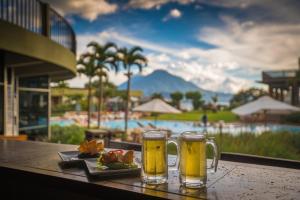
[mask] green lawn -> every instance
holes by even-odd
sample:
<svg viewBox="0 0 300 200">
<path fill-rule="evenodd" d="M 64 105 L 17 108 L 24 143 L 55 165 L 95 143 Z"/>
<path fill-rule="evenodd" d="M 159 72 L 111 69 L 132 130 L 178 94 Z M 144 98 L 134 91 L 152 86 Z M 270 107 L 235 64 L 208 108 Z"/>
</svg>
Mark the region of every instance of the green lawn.
<svg viewBox="0 0 300 200">
<path fill-rule="evenodd" d="M 226 133 L 221 136 L 219 134 L 210 136 L 215 137 L 218 148 L 221 152 L 226 152 L 239 153 L 277 158 L 285 159 L 300 160 L 300 134 L 296 133 L 284 132 L 265 132 L 259 135 L 256 135 L 252 133 L 241 133 L 237 135 L 226 134 Z M 168 144 L 168 153 L 175 155 L 176 153 L 176 147 L 172 144 Z M 212 158 L 212 149 L 208 147 L 207 156 Z"/>
<path fill-rule="evenodd" d="M 171 120 L 190 121 L 197 121 L 201 120 L 201 115 L 202 117 L 203 113 L 202 111 L 194 111 L 190 112 L 186 112 L 179 114 L 160 114 L 157 119 L 160 120 Z M 220 120 L 224 120 L 224 122 L 233 122 L 238 120 L 237 116 L 235 115 L 230 111 L 220 111 L 216 113 L 211 112 L 207 112 L 208 120 L 210 122 L 216 122 Z M 145 119 L 154 119 L 154 117 L 145 117 Z"/>
</svg>

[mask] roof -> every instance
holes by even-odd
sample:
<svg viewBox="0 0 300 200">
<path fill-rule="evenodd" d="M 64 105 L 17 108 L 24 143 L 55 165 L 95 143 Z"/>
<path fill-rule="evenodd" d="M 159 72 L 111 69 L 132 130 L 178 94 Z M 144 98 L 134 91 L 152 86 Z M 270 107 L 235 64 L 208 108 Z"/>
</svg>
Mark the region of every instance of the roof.
<svg viewBox="0 0 300 200">
<path fill-rule="evenodd" d="M 296 107 L 280 101 L 278 101 L 268 96 L 263 96 L 256 100 L 249 103 L 247 103 L 232 110 L 232 112 L 238 115 L 243 116 L 250 115 L 255 113 L 266 112 L 276 114 L 288 114 L 292 112 L 300 111 L 300 108 Z"/>
</svg>

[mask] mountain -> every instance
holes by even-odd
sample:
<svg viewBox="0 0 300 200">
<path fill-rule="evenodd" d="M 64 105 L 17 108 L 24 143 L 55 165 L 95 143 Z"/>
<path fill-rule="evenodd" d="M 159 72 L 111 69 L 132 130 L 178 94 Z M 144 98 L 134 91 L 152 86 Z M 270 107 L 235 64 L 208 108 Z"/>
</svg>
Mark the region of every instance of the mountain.
<svg viewBox="0 0 300 200">
<path fill-rule="evenodd" d="M 216 92 L 211 91 L 200 88 L 193 83 L 189 82 L 178 76 L 173 75 L 164 70 L 155 70 L 151 74 L 144 76 L 139 75 L 133 76 L 131 84 L 131 90 L 140 90 L 144 92 L 144 96 L 150 96 L 154 93 L 160 93 L 164 96 L 168 98 L 170 93 L 177 91 L 184 93 L 190 91 L 199 91 L 202 93 L 204 100 L 209 101 L 213 95 L 217 94 L 219 98 L 219 102 L 228 103 L 232 96 L 231 94 Z M 124 82 L 117 87 L 121 90 L 126 90 L 127 82 Z"/>
</svg>

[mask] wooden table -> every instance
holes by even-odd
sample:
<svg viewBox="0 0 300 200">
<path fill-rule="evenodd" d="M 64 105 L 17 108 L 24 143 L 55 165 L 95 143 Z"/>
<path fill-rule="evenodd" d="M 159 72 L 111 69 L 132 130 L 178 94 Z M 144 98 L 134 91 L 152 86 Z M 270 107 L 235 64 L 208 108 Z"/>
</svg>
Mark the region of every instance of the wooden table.
<svg viewBox="0 0 300 200">
<path fill-rule="evenodd" d="M 209 175 L 207 187 L 201 190 L 187 190 L 180 187 L 177 172 L 173 172 L 169 173 L 169 183 L 155 187 L 143 185 L 137 177 L 133 178 L 124 178 L 104 180 L 89 180 L 86 176 L 85 170 L 79 169 L 63 169 L 59 167 L 58 163 L 60 159 L 56 152 L 61 151 L 75 150 L 77 146 L 26 141 L 27 142 L 13 141 L 0 141 L 0 163 L 1 185 L 1 190 L 12 199 L 31 197 L 31 199 L 112 199 L 118 198 L 127 200 L 132 199 L 185 199 L 189 200 L 198 199 L 300 199 L 300 170 L 249 164 L 225 161 L 220 161 L 217 174 Z"/>
</svg>

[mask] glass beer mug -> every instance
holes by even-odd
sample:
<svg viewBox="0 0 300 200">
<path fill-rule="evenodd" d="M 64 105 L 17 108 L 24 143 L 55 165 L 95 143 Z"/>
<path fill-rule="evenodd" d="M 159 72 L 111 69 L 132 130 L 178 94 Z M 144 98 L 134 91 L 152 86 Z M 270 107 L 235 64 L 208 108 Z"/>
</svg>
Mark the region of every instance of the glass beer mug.
<svg viewBox="0 0 300 200">
<path fill-rule="evenodd" d="M 168 167 L 167 144 L 172 143 L 175 141 L 167 141 L 167 133 L 164 131 L 158 131 L 154 130 L 152 131 L 147 131 L 142 134 L 142 153 L 141 157 L 142 159 L 142 172 L 141 177 L 143 182 L 147 184 L 161 184 L 166 182 L 168 177 Z"/>
<path fill-rule="evenodd" d="M 206 185 L 207 177 L 207 170 L 212 172 L 216 172 L 217 168 L 218 160 L 218 152 L 216 144 L 213 139 L 206 139 L 205 135 L 194 132 L 184 132 L 179 136 L 177 141 L 178 145 L 179 155 L 178 153 L 179 159 L 179 177 L 181 185 L 188 188 L 200 188 Z M 206 151 L 206 146 L 210 144 L 213 148 L 214 156 L 211 165 L 207 168 Z"/>
</svg>

